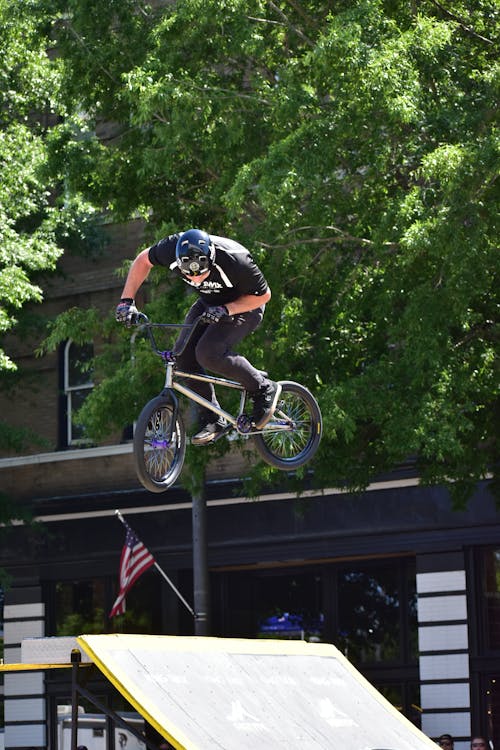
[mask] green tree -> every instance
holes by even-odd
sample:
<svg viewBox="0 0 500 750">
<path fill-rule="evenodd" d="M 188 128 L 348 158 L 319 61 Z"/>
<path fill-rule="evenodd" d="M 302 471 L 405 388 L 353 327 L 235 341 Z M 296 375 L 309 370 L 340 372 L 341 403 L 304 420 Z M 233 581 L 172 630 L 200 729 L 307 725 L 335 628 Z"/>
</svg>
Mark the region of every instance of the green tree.
<svg viewBox="0 0 500 750">
<path fill-rule="evenodd" d="M 34 13 L 30 3 L 22 4 L 0 0 L 0 47 L 3 51 L 0 72 L 0 93 L 2 104 L 0 115 L 0 160 L 2 175 L 0 187 L 0 331 L 4 334 L 18 323 L 17 314 L 26 303 L 42 301 L 42 291 L 36 280 L 42 272 L 53 270 L 63 250 L 61 242 L 62 235 L 73 222 L 75 215 L 69 204 L 66 208 L 53 200 L 53 192 L 60 184 L 61 175 L 47 170 L 47 132 L 50 125 L 55 123 L 55 116 L 62 113 L 58 101 L 60 76 L 59 65 L 48 56 L 49 41 L 43 17 Z M 0 371 L 16 370 L 16 366 L 7 352 L 0 348 Z"/>
<path fill-rule="evenodd" d="M 0 388 L 7 389 L 22 376 L 11 350 L 15 335 L 23 335 L 23 317 L 30 332 L 42 328 L 28 303 L 41 303 L 43 298 L 41 283 L 43 275 L 54 270 L 65 247 L 73 240 L 83 237 L 94 209 L 83 201 L 77 192 L 63 195 L 63 162 L 49 164 L 48 154 L 54 151 L 50 139 L 60 140 L 56 134 L 60 118 L 67 115 L 60 97 L 61 63 L 51 52 L 50 27 L 45 13 L 30 2 L 22 3 L 0 0 L 0 48 L 2 52 L 0 67 L 0 161 L 2 178 L 0 182 L 0 334 L 2 338 L 0 349 Z M 38 445 L 42 440 L 30 429 L 14 428 L 0 418 L 0 449 L 22 450 L 27 441 Z M 17 508 L 0 491 L 0 520 L 6 523 L 13 517 L 25 517 L 25 511 Z"/>
<path fill-rule="evenodd" d="M 453 4 L 372 0 L 321 2 L 187 0 L 149 5 L 134 1 L 58 0 L 52 29 L 61 53 L 67 111 L 84 110 L 88 138 L 76 140 L 67 129 L 53 151 L 65 154 L 68 189 L 124 220 L 138 212 L 148 217 L 152 237 L 177 228 L 200 225 L 216 233 L 231 233 L 249 246 L 265 269 L 273 292 L 264 329 L 251 340 L 252 357 L 280 377 L 293 376 L 311 386 L 320 398 L 325 420 L 325 436 L 315 467 L 318 481 L 361 487 L 380 472 L 415 456 L 424 482 L 450 482 L 457 501 L 467 496 L 477 481 L 495 470 L 499 452 L 497 191 L 498 133 L 495 105 L 498 98 L 498 63 L 494 52 L 498 34 L 498 7 L 489 0 Z M 103 359 L 102 384 L 88 401 L 84 415 L 98 435 L 106 425 L 131 418 L 116 400 L 129 403 L 126 366 L 110 380 Z M 178 317 L 186 303 L 181 292 L 164 295 L 165 283 L 157 281 L 150 310 L 155 316 Z M 104 120 L 116 124 L 111 143 L 93 137 Z M 141 360 L 137 377 L 151 382 L 149 360 Z M 48 343 L 53 346 L 59 337 L 56 326 Z M 117 344 L 126 360 L 123 338 Z"/>
</svg>

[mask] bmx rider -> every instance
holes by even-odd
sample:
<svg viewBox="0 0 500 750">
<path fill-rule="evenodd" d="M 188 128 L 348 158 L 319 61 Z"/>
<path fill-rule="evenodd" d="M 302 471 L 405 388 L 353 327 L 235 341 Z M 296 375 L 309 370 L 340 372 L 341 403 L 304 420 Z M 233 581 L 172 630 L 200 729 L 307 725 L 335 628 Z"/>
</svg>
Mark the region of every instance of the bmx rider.
<svg viewBox="0 0 500 750">
<path fill-rule="evenodd" d="M 137 292 L 154 265 L 164 266 L 190 286 L 199 297 L 186 314 L 185 323 L 193 323 L 200 315 L 206 324 L 198 326 L 181 356 L 177 358 L 178 367 L 186 372 L 200 372 L 206 369 L 242 384 L 253 398 L 252 421 L 257 429 L 262 429 L 272 417 L 281 392 L 281 385 L 269 379 L 245 358 L 234 351 L 234 347 L 262 323 L 266 303 L 271 299 L 271 292 L 264 276 L 247 249 L 232 239 L 211 235 L 199 229 L 190 229 L 182 233 L 172 234 L 138 254 L 130 268 L 115 315 L 117 321 L 130 325 L 138 311 L 134 302 Z M 191 439 L 191 443 L 201 445 L 212 441 L 227 427 L 224 421 L 205 409 L 199 412 L 199 430 Z M 218 405 L 213 385 L 194 381 L 191 387 L 201 396 Z M 183 329 L 173 350 L 181 348 L 189 329 Z"/>
</svg>

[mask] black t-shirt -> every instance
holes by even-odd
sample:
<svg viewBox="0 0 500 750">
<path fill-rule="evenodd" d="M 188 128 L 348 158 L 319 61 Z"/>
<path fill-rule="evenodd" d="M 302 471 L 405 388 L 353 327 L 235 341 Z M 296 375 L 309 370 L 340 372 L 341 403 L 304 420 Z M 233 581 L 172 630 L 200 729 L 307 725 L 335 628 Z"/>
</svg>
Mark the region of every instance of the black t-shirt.
<svg viewBox="0 0 500 750">
<path fill-rule="evenodd" d="M 193 284 L 179 269 L 176 262 L 176 245 L 180 235 L 175 233 L 161 240 L 149 249 L 149 259 L 152 264 L 164 266 L 176 273 L 186 283 L 193 288 L 208 305 L 222 305 L 232 302 L 243 295 L 251 295 L 262 296 L 267 290 L 268 286 L 266 280 L 247 249 L 235 241 L 227 238 L 210 235 L 210 239 L 215 246 L 215 261 L 208 277 L 198 285 Z"/>
</svg>

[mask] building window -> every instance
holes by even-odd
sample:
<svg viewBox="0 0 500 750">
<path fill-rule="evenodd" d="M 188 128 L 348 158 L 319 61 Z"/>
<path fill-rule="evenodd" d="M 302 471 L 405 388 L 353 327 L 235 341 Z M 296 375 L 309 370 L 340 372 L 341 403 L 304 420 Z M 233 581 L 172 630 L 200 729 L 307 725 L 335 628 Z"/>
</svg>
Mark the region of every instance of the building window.
<svg viewBox="0 0 500 750">
<path fill-rule="evenodd" d="M 476 730 L 492 741 L 495 748 L 500 747 L 500 546 L 485 546 L 472 549 L 469 584 L 468 591 L 471 595 L 469 599 L 469 633 L 471 676 L 472 718 Z"/>
<path fill-rule="evenodd" d="M 323 640 L 324 630 L 324 617 L 322 607 L 322 578 L 320 572 L 311 570 L 303 571 L 297 570 L 292 572 L 258 571 L 243 571 L 217 576 L 217 591 L 214 611 L 215 633 L 229 637 L 297 639 L 319 642 Z"/>
<path fill-rule="evenodd" d="M 291 570 L 245 570 L 216 574 L 216 595 L 214 605 L 215 626 L 220 635 L 236 637 L 287 637 L 332 642 L 357 666 L 405 664 L 417 664 L 417 615 L 414 559 L 409 558 L 387 562 L 373 561 L 369 563 L 342 565 L 329 565 Z"/>
<path fill-rule="evenodd" d="M 126 595 L 126 611 L 123 615 L 110 619 L 109 614 L 116 597 L 116 579 L 96 578 L 62 581 L 53 584 L 51 615 L 51 629 L 54 635 L 59 636 L 112 632 L 143 633 L 162 633 L 161 616 L 162 609 L 161 596 L 161 578 L 153 571 L 146 571 Z"/>
<path fill-rule="evenodd" d="M 486 612 L 486 646 L 488 650 L 496 651 L 500 650 L 500 548 L 484 550 L 483 557 L 483 586 L 482 586 Z"/>
<path fill-rule="evenodd" d="M 98 634 L 106 631 L 106 594 L 105 583 L 103 579 L 88 579 L 75 581 L 59 582 L 55 584 L 55 636 L 78 635 L 82 633 L 88 634 L 93 633 Z"/>
<path fill-rule="evenodd" d="M 417 660 L 417 647 L 415 635 L 417 631 L 417 616 L 415 580 L 414 571 L 409 572 L 403 561 L 401 564 L 373 564 L 368 567 L 352 565 L 339 571 L 337 581 L 338 591 L 337 598 L 338 626 L 336 643 L 345 655 L 358 666 L 379 663 L 394 663 Z"/>
<path fill-rule="evenodd" d="M 321 606 L 322 590 L 322 580 L 319 573 L 311 572 L 297 572 L 290 575 L 277 577 L 272 575 L 258 577 L 256 581 L 257 623 L 257 638 L 298 639 L 316 642 L 323 640 L 324 618 Z"/>
<path fill-rule="evenodd" d="M 66 418 L 65 423 L 66 440 L 64 441 L 68 446 L 81 445 L 87 442 L 84 428 L 75 421 L 75 415 L 84 402 L 93 387 L 93 373 L 92 364 L 94 353 L 92 343 L 87 343 L 80 345 L 69 339 L 64 348 L 64 380 L 65 414 Z"/>
</svg>

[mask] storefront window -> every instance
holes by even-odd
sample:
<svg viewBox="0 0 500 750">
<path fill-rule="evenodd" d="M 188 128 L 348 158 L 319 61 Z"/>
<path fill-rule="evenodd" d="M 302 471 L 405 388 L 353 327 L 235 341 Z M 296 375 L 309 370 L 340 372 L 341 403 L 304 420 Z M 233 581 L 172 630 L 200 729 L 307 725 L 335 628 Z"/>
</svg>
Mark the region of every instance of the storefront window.
<svg viewBox="0 0 500 750">
<path fill-rule="evenodd" d="M 497 744 L 500 740 L 500 674 L 483 676 L 482 685 L 482 704 L 486 706 L 487 732 L 488 736 L 494 743 L 494 747 L 497 747 Z"/>
<path fill-rule="evenodd" d="M 140 578 L 127 594 L 126 599 L 126 609 L 125 613 L 108 620 L 108 629 L 114 632 L 145 634 L 159 634 L 163 632 L 162 627 L 161 608 L 163 580 L 153 568 L 142 574 Z M 114 600 L 115 589 L 113 588 L 113 604 Z"/>
<path fill-rule="evenodd" d="M 483 580 L 483 593 L 486 603 L 486 630 L 487 648 L 491 650 L 500 650 L 500 549 L 490 549 L 484 551 L 483 564 L 484 575 Z"/>
<path fill-rule="evenodd" d="M 321 608 L 321 576 L 313 573 L 302 573 L 298 574 L 277 577 L 273 576 L 259 578 L 257 584 L 258 618 L 257 637 L 262 638 L 297 639 L 319 642 L 323 639 L 324 617 Z"/>
<path fill-rule="evenodd" d="M 105 588 L 103 579 L 90 579 L 92 580 L 60 582 L 55 584 L 55 600 L 56 630 L 55 635 L 62 636 L 85 634 L 97 634 L 105 632 Z"/>
<path fill-rule="evenodd" d="M 402 598 L 403 583 L 400 565 L 372 566 L 366 569 L 351 567 L 338 572 L 338 636 L 337 645 L 350 660 L 359 665 L 377 662 L 395 662 L 403 659 L 403 647 L 402 628 L 411 621 L 415 620 L 408 629 L 416 631 L 416 612 L 411 590 Z"/>
<path fill-rule="evenodd" d="M 479 726 L 486 727 L 484 731 L 493 742 L 495 748 L 500 742 L 500 591 L 500 548 L 489 548 L 479 549 L 480 560 L 481 582 L 480 587 L 481 595 L 482 627 L 478 633 L 480 658 L 484 666 L 481 675 L 479 685 L 480 692 L 479 701 L 481 708 L 481 713 L 479 717 Z"/>
<path fill-rule="evenodd" d="M 219 606 L 214 602 L 214 625 L 216 633 L 230 637 L 298 639 L 320 642 L 324 635 L 324 619 L 322 607 L 322 578 L 320 572 L 272 572 L 240 571 L 224 574 L 218 579 L 219 583 L 218 590 Z"/>
<path fill-rule="evenodd" d="M 421 723 L 422 709 L 420 705 L 420 687 L 418 683 L 398 683 L 396 684 L 376 684 L 374 685 L 378 690 L 395 708 L 406 716 L 416 727 L 421 728 Z"/>
<path fill-rule="evenodd" d="M 359 665 L 363 664 L 417 662 L 417 617 L 414 561 L 406 559 L 388 564 L 368 564 L 361 566 L 328 566 L 296 571 L 246 571 L 230 572 L 221 575 L 214 604 L 215 628 L 221 634 L 234 637 L 293 638 L 317 641 L 333 641 L 350 660 Z M 217 596 L 221 597 L 218 607 Z"/>
<path fill-rule="evenodd" d="M 161 609 L 160 580 L 154 572 L 146 571 L 128 593 L 126 599 L 126 612 L 109 620 L 109 615 L 116 593 L 116 584 L 106 580 L 98 578 L 83 580 L 59 582 L 55 584 L 55 636 L 87 634 L 98 634 L 108 632 L 143 633 L 161 633 Z"/>
</svg>

